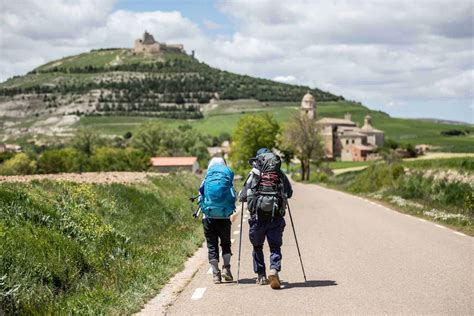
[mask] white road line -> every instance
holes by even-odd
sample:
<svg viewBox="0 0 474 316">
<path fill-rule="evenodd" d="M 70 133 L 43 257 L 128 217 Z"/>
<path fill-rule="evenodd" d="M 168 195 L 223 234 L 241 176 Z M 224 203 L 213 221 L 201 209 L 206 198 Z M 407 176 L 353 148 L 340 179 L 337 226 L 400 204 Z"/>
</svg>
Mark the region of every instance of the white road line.
<svg viewBox="0 0 474 316">
<path fill-rule="evenodd" d="M 238 229 L 237 231 L 234 231 L 233 234 L 235 235 L 239 234 L 239 233 Z"/>
<path fill-rule="evenodd" d="M 418 220 L 423 222 L 427 222 L 427 220 L 420 218 L 418 218 Z"/>
<path fill-rule="evenodd" d="M 434 225 L 439 228 L 445 229 L 445 227 L 441 225 L 437 224 Z"/>
<path fill-rule="evenodd" d="M 463 233 L 459 232 L 458 233 L 457 231 L 453 233 L 461 236 L 467 237 L 468 236 Z"/>
<path fill-rule="evenodd" d="M 206 290 L 206 288 L 196 288 L 191 298 L 193 300 L 198 300 L 202 298 Z"/>
<path fill-rule="evenodd" d="M 231 243 L 234 243 L 235 241 L 235 239 L 231 239 Z"/>
<path fill-rule="evenodd" d="M 207 271 L 207 274 L 212 274 L 212 267 L 208 269 L 210 270 Z"/>
</svg>

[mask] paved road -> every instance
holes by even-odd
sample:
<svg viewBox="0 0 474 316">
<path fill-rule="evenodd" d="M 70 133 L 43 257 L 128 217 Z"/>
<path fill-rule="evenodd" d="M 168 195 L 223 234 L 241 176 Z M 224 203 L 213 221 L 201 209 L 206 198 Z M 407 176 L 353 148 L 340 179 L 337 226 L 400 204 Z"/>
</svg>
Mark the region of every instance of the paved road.
<svg viewBox="0 0 474 316">
<path fill-rule="evenodd" d="M 248 224 L 244 224 L 241 285 L 229 284 L 213 285 L 208 270 L 208 265 L 204 263 L 192 280 L 168 311 L 169 315 L 198 314 L 282 314 L 286 315 L 305 314 L 419 314 L 474 315 L 473 270 L 474 239 L 425 221 L 399 213 L 350 195 L 312 185 L 295 184 L 295 194 L 291 204 L 308 280 L 304 283 L 288 217 L 283 249 L 283 268 L 281 276 L 285 288 L 273 291 L 269 286 L 256 286 L 251 266 L 251 247 L 248 240 Z M 236 275 L 238 237 L 236 233 L 233 248 L 233 270 Z M 233 231 L 238 230 L 239 221 L 235 221 Z"/>
</svg>

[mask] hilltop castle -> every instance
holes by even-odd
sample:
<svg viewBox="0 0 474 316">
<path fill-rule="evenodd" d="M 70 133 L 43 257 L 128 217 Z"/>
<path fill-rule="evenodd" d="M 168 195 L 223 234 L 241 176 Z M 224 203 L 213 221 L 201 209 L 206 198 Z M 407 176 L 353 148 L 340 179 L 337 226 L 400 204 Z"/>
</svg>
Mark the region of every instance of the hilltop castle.
<svg viewBox="0 0 474 316">
<path fill-rule="evenodd" d="M 157 42 L 151 34 L 145 31 L 141 39 L 136 39 L 134 43 L 134 47 L 133 51 L 136 53 L 145 53 L 156 54 L 166 52 L 185 53 L 184 48 L 182 44 L 171 44 L 161 43 Z"/>
<path fill-rule="evenodd" d="M 352 121 L 351 114 L 347 113 L 343 119 L 339 118 L 322 118 L 316 122 L 316 129 L 320 134 L 323 141 L 327 159 L 334 159 L 339 158 L 343 161 L 364 161 L 377 159 L 376 149 L 384 145 L 384 132 L 380 130 L 376 129 L 372 126 L 372 119 L 368 114 L 364 120 L 364 126 L 360 129 L 356 123 Z M 309 92 L 304 95 L 301 104 L 300 115 L 305 116 L 312 120 L 316 118 L 316 104 L 315 99 Z"/>
</svg>

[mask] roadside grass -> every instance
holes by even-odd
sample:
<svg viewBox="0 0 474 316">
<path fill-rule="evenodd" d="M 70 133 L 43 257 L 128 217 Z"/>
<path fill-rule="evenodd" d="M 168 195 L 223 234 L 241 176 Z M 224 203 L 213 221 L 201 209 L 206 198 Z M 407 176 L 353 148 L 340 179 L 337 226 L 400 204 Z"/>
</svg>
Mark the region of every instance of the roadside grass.
<svg viewBox="0 0 474 316">
<path fill-rule="evenodd" d="M 140 310 L 141 306 L 161 289 L 171 276 L 182 268 L 185 261 L 203 242 L 200 222 L 192 219 L 187 197 L 196 192 L 199 182 L 197 177 L 185 174 L 153 178 L 147 183 L 131 185 L 118 184 L 100 185 L 47 181 L 35 181 L 28 184 L 12 183 L 0 183 L 0 298 L 0 313 L 11 314 L 129 314 Z"/>
<path fill-rule="evenodd" d="M 333 162 L 328 162 L 327 165 L 331 170 L 340 169 L 351 168 L 355 167 L 368 166 L 369 164 L 369 162 L 365 162 L 349 161 L 337 161 Z"/>
<path fill-rule="evenodd" d="M 404 161 L 403 165 L 409 168 L 420 169 L 454 169 L 463 172 L 474 172 L 474 158 L 470 157 L 463 158 L 454 158 L 422 160 Z"/>
<path fill-rule="evenodd" d="M 335 176 L 329 176 L 324 173 L 312 172 L 310 182 L 325 185 L 333 188 L 380 201 L 400 211 L 431 220 L 456 229 L 474 237 L 474 189 L 468 177 L 472 176 L 473 170 L 474 158 L 453 158 L 454 159 L 413 161 L 390 164 L 382 163 L 371 163 L 366 170 L 349 172 Z M 457 171 L 459 176 L 434 177 L 435 173 L 447 169 Z M 298 180 L 300 175 L 296 175 L 293 179 Z"/>
</svg>

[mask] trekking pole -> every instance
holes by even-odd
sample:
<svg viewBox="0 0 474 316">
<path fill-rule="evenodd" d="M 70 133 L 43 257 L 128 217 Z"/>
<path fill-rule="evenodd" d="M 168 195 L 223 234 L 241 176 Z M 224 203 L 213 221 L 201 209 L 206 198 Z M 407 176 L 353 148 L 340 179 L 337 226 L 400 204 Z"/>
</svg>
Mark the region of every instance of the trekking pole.
<svg viewBox="0 0 474 316">
<path fill-rule="evenodd" d="M 239 244 L 238 259 L 238 263 L 237 280 L 237 285 L 239 285 L 240 269 L 241 250 L 242 240 L 243 219 L 244 214 L 244 203 L 242 200 L 241 205 L 242 205 L 241 212 L 240 231 Z"/>
<path fill-rule="evenodd" d="M 299 257 L 301 265 L 304 278 L 305 282 L 307 282 L 307 281 L 303 264 L 301 255 L 297 238 L 293 221 L 291 213 L 290 206 L 288 202 L 287 200 L 287 202 L 288 210 L 292 227 L 296 244 Z"/>
</svg>

